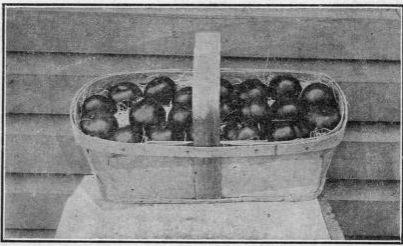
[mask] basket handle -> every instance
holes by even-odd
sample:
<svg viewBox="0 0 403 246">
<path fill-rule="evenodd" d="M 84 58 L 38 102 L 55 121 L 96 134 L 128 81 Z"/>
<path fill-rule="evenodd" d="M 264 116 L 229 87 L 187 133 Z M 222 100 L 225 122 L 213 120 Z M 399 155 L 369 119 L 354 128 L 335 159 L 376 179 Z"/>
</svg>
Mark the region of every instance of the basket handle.
<svg viewBox="0 0 403 246">
<path fill-rule="evenodd" d="M 194 146 L 202 147 L 215 146 L 220 145 L 220 140 L 219 127 L 220 123 L 219 108 L 220 82 L 220 56 L 221 42 L 220 33 L 216 32 L 198 32 L 195 36 L 194 58 L 193 59 L 192 102 Z"/>
<path fill-rule="evenodd" d="M 220 144 L 219 133 L 219 105 L 220 83 L 220 33 L 214 32 L 198 32 L 195 37 L 195 44 L 193 62 L 192 99 L 194 147 L 204 147 L 217 146 Z M 220 174 L 221 164 L 218 158 L 197 158 L 192 161 L 192 170 L 194 174 L 194 189 L 196 199 L 216 199 L 222 197 L 221 188 L 221 176 Z"/>
</svg>

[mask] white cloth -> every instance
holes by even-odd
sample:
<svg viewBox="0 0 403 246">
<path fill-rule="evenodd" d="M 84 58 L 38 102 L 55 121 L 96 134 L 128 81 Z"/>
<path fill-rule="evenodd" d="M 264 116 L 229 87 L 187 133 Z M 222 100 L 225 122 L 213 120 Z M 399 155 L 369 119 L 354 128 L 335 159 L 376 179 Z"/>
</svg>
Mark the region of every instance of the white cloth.
<svg viewBox="0 0 403 246">
<path fill-rule="evenodd" d="M 251 240 L 329 240 L 330 238 L 317 200 L 298 202 L 242 202 L 220 203 L 182 204 L 129 204 L 117 203 L 103 200 L 97 184 L 97 177 L 92 175 L 84 178 L 81 184 L 67 202 L 62 215 L 55 238 L 64 239 L 178 239 L 196 240 L 200 239 Z"/>
</svg>

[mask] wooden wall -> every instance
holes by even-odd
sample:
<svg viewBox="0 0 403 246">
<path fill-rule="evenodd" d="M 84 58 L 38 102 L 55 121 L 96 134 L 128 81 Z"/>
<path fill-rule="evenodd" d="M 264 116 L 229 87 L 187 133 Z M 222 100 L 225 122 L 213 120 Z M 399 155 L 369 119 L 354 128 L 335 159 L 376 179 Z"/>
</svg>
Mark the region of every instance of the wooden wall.
<svg viewBox="0 0 403 246">
<path fill-rule="evenodd" d="M 206 9 L 162 8 L 123 8 L 119 9 L 101 8 L 6 8 L 6 147 L 5 214 L 6 236 L 15 237 L 52 237 L 57 226 L 64 204 L 84 176 L 92 173 L 81 150 L 74 142 L 68 117 L 68 108 L 73 95 L 83 84 L 91 79 L 108 74 L 148 69 L 175 68 L 192 68 L 193 32 L 200 30 L 214 29 L 222 32 L 222 67 L 274 68 L 317 71 L 324 72 L 335 78 L 347 95 L 350 113 L 345 138 L 337 150 L 328 173 L 328 181 L 321 199 L 328 200 L 347 238 L 393 238 L 399 236 L 400 164 L 401 75 L 400 64 L 401 13 L 396 9 L 246 9 L 210 8 Z"/>
</svg>

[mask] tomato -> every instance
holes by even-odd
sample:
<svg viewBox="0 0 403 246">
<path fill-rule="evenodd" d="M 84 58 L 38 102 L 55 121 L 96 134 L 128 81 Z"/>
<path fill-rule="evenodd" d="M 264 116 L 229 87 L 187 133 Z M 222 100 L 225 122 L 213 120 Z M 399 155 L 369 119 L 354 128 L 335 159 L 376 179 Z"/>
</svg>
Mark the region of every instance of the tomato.
<svg viewBox="0 0 403 246">
<path fill-rule="evenodd" d="M 169 124 L 168 125 L 160 124 L 162 125 L 150 126 L 145 127 L 146 135 L 153 141 L 184 141 L 185 136 L 185 132 L 181 129 L 176 129 L 173 125 Z"/>
<path fill-rule="evenodd" d="M 93 95 L 87 98 L 86 98 L 83 104 L 82 109 L 83 114 L 84 114 L 91 111 L 98 111 L 113 114 L 117 112 L 117 108 L 115 103 L 114 102 L 114 101 L 107 97 L 100 95 Z"/>
<path fill-rule="evenodd" d="M 260 97 L 265 98 L 267 97 L 267 86 L 264 84 L 258 79 L 247 79 L 241 83 L 241 95 L 244 95 L 240 98 L 243 99 L 252 99 Z"/>
<path fill-rule="evenodd" d="M 173 104 L 185 106 L 191 108 L 192 106 L 192 88 L 190 87 L 184 87 L 182 88 L 176 92 L 173 102 Z"/>
<path fill-rule="evenodd" d="M 292 140 L 296 138 L 296 135 L 293 127 L 293 123 L 291 122 L 286 121 L 282 122 L 281 121 L 279 122 L 273 122 L 273 127 L 270 132 L 270 135 L 268 139 L 270 141 L 285 141 Z"/>
<path fill-rule="evenodd" d="M 337 106 L 337 104 L 334 92 L 332 88 L 322 83 L 313 83 L 309 85 L 301 92 L 300 99 L 304 102 L 309 106 L 323 106 L 321 105 Z"/>
<path fill-rule="evenodd" d="M 145 98 L 139 102 L 134 105 L 131 109 L 129 113 L 129 118 L 131 125 L 137 125 L 141 124 L 148 125 L 156 125 L 165 122 L 166 113 L 164 109 L 161 104 L 158 103 L 158 102 L 151 98 Z"/>
<path fill-rule="evenodd" d="M 116 102 L 129 101 L 135 102 L 136 101 L 143 96 L 143 94 L 140 88 L 135 84 L 128 82 L 121 82 L 109 88 L 109 97 Z"/>
<path fill-rule="evenodd" d="M 257 126 L 258 125 L 248 124 L 247 124 L 240 129 L 238 133 L 237 140 L 258 140 L 259 138 L 259 130 Z"/>
<path fill-rule="evenodd" d="M 96 111 L 91 111 L 83 116 L 80 122 L 80 127 L 83 132 L 88 135 L 98 137 L 103 139 L 107 139 L 111 137 L 118 127 L 118 123 L 115 117 L 107 113 Z"/>
<path fill-rule="evenodd" d="M 236 140 L 238 136 L 240 130 L 242 126 L 238 122 L 234 121 L 229 121 L 224 124 L 223 131 L 222 135 L 223 139 L 228 140 Z"/>
<path fill-rule="evenodd" d="M 270 81 L 268 89 L 269 93 L 269 96 L 275 100 L 278 100 L 286 98 L 292 99 L 293 98 L 297 98 L 300 93 L 302 89 L 299 80 L 295 78 L 290 75 L 280 75 L 275 77 Z"/>
<path fill-rule="evenodd" d="M 182 130 L 192 125 L 192 112 L 189 108 L 182 106 L 178 105 L 174 105 L 170 112 L 169 111 L 168 119 L 169 121 L 174 127 Z"/>
<path fill-rule="evenodd" d="M 307 122 L 312 125 L 319 129 L 324 128 L 331 130 L 335 128 L 338 124 L 340 122 L 341 118 L 339 111 L 336 107 L 327 105 L 321 105 L 323 106 L 319 106 L 311 107 L 307 115 L 306 116 Z"/>
<path fill-rule="evenodd" d="M 129 143 L 137 143 L 142 141 L 142 127 L 138 127 L 130 126 L 131 125 L 124 127 L 118 129 L 114 132 L 110 138 L 110 140 L 115 141 Z"/>
<path fill-rule="evenodd" d="M 175 82 L 169 78 L 165 76 L 161 76 L 161 77 L 156 78 L 147 83 L 144 94 L 145 94 L 145 97 L 149 97 L 152 98 L 158 102 L 165 106 L 169 105 L 175 96 L 176 86 Z"/>
<path fill-rule="evenodd" d="M 306 110 L 305 106 L 303 103 L 296 99 L 283 99 L 278 101 L 277 101 L 272 105 L 272 109 L 273 117 L 278 120 L 298 120 L 300 117 L 301 119 L 306 112 Z"/>
</svg>

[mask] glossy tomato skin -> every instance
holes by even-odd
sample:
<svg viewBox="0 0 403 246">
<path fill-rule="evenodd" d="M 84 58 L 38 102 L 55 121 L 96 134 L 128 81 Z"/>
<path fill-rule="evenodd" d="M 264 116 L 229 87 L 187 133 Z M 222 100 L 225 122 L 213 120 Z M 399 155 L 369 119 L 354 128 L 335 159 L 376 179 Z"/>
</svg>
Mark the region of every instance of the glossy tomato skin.
<svg viewBox="0 0 403 246">
<path fill-rule="evenodd" d="M 274 121 L 271 130 L 270 128 L 270 133 L 268 137 L 268 141 L 287 141 L 295 139 L 297 137 L 294 130 L 293 122 L 283 121 Z"/>
<path fill-rule="evenodd" d="M 176 127 L 168 123 L 167 125 L 163 124 L 161 125 L 151 126 L 145 127 L 145 131 L 147 136 L 150 140 L 155 141 L 184 141 L 185 136 L 185 132 L 183 130 L 175 128 Z"/>
<path fill-rule="evenodd" d="M 168 115 L 168 120 L 170 124 L 171 125 L 177 129 L 182 131 L 188 128 L 192 125 L 192 111 L 188 107 L 180 105 L 174 105 Z"/>
<path fill-rule="evenodd" d="M 268 95 L 267 94 L 267 86 L 258 79 L 247 79 L 240 84 L 240 88 L 241 90 L 240 92 L 242 96 L 241 98 L 242 100 L 247 99 L 252 99 L 260 97 L 266 99 Z"/>
<path fill-rule="evenodd" d="M 240 130 L 242 126 L 241 124 L 236 121 L 229 121 L 224 124 L 222 132 L 222 139 L 225 140 L 236 140 L 238 136 Z"/>
<path fill-rule="evenodd" d="M 88 135 L 98 137 L 104 139 L 109 139 L 118 128 L 118 123 L 115 117 L 108 113 L 97 111 L 91 111 L 82 116 L 80 123 L 80 127 L 83 132 Z"/>
<path fill-rule="evenodd" d="M 188 86 L 189 87 L 184 87 L 178 90 L 175 95 L 173 102 L 174 105 L 178 105 L 183 106 L 190 108 L 192 107 L 192 88 Z"/>
<path fill-rule="evenodd" d="M 303 117 L 306 113 L 306 106 L 304 103 L 297 99 L 284 99 L 276 101 L 273 105 L 272 104 L 271 110 L 274 119 L 279 120 L 295 121 L 303 118 Z"/>
<path fill-rule="evenodd" d="M 338 108 L 333 106 L 325 105 L 320 105 L 322 106 L 317 106 L 311 107 L 306 117 L 307 122 L 312 126 L 318 129 L 325 128 L 329 130 L 331 130 L 335 128 L 338 124 L 340 122 L 341 118 Z"/>
<path fill-rule="evenodd" d="M 149 127 L 147 128 L 146 129 L 147 135 L 151 141 L 172 141 L 172 135 L 173 135 L 171 130 L 167 128 L 163 127 Z"/>
<path fill-rule="evenodd" d="M 259 140 L 260 136 L 259 135 L 259 130 L 258 126 L 256 122 L 249 122 L 247 123 L 243 123 L 241 128 L 240 128 L 238 133 L 237 140 Z"/>
<path fill-rule="evenodd" d="M 302 89 L 301 85 L 298 79 L 290 75 L 280 75 L 275 77 L 270 81 L 268 89 L 270 97 L 275 100 L 290 99 L 297 98 L 299 95 Z"/>
<path fill-rule="evenodd" d="M 137 143 L 141 142 L 143 138 L 142 133 L 143 131 L 141 127 L 139 127 L 128 125 L 130 126 L 123 127 L 118 129 L 114 132 L 110 138 L 110 140 L 115 141 L 127 143 Z"/>
<path fill-rule="evenodd" d="M 163 107 L 158 102 L 151 98 L 145 98 L 137 103 L 130 109 L 129 116 L 130 124 L 133 125 L 145 125 L 143 126 L 157 125 L 161 124 L 165 122 L 166 113 Z"/>
<path fill-rule="evenodd" d="M 270 109 L 267 102 L 266 98 L 257 97 L 252 99 L 251 100 L 248 104 L 250 111 L 251 118 L 255 121 L 260 122 L 266 121 L 270 120 L 271 116 L 270 115 Z"/>
<path fill-rule="evenodd" d="M 334 92 L 332 88 L 322 83 L 313 83 L 305 87 L 300 96 L 301 101 L 305 102 L 309 107 L 315 107 L 322 106 L 326 105 L 334 107 L 337 107 L 337 104 Z"/>
<path fill-rule="evenodd" d="M 110 98 L 117 103 L 120 102 L 124 101 L 135 102 L 144 95 L 143 94 L 143 93 L 139 87 L 135 84 L 128 82 L 121 82 L 109 88 L 108 91 L 109 98 Z"/>
<path fill-rule="evenodd" d="M 169 105 L 170 103 L 173 99 L 175 95 L 176 87 L 176 85 L 174 81 L 168 77 L 164 76 L 163 76 L 156 78 L 147 83 L 144 94 L 146 98 L 147 97 L 152 98 L 158 102 L 165 106 Z"/>
<path fill-rule="evenodd" d="M 114 101 L 107 97 L 100 95 L 93 95 L 87 98 L 86 98 L 82 106 L 82 113 L 85 114 L 92 111 L 104 112 L 105 113 L 113 114 L 117 112 L 117 108 L 115 103 L 114 102 Z"/>
</svg>

